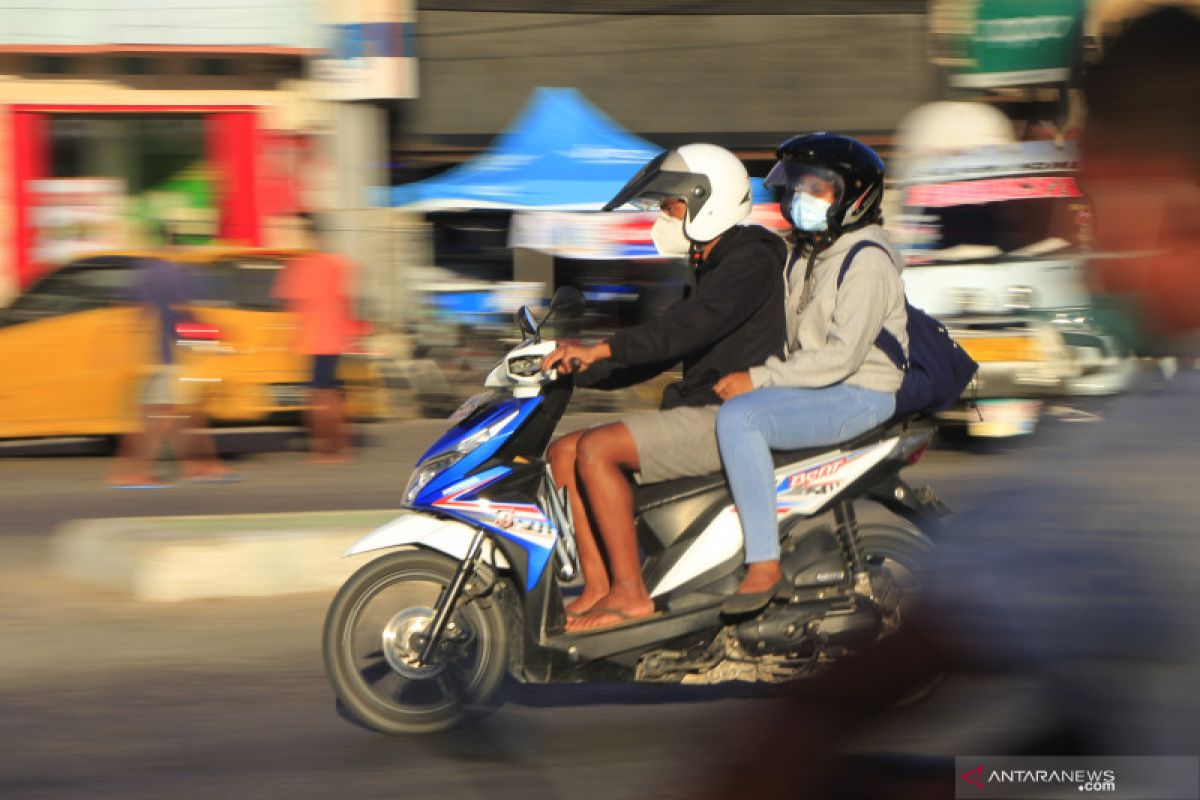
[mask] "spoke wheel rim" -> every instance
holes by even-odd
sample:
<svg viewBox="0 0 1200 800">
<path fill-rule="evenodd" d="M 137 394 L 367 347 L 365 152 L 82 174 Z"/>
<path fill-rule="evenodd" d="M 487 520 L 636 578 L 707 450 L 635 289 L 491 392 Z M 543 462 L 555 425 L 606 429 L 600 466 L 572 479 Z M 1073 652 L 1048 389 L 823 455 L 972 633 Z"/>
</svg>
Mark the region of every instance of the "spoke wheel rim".
<svg viewBox="0 0 1200 800">
<path fill-rule="evenodd" d="M 448 581 L 448 577 L 430 571 L 420 570 L 395 573 L 377 580 L 364 591 L 347 615 L 343 636 L 343 648 L 350 677 L 364 697 L 383 710 L 390 712 L 437 714 L 471 702 L 491 650 L 487 638 L 476 635 L 484 624 L 481 613 L 469 603 L 452 614 L 447 633 L 453 635 L 448 646 L 442 646 L 429 665 L 416 665 L 414 650 L 423 640 L 420 636 L 428 625 L 437 602 Z"/>
</svg>

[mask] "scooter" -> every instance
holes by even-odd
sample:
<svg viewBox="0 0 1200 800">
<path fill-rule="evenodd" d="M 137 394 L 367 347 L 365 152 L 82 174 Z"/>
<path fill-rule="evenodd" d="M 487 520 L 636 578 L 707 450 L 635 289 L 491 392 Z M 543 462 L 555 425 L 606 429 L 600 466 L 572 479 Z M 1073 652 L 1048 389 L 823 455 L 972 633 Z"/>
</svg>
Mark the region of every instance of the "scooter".
<svg viewBox="0 0 1200 800">
<path fill-rule="evenodd" d="M 543 455 L 571 397 L 574 379 L 539 367 L 556 342 L 540 337 L 547 320 L 580 316 L 584 300 L 577 290 L 559 289 L 540 324 L 527 307 L 516 315 L 524 340 L 489 373 L 484 392 L 469 399 L 449 419 L 450 428 L 421 457 L 404 492 L 402 514 L 352 545 L 346 556 L 389 551 L 362 566 L 342 585 L 328 612 L 322 640 L 326 669 L 343 714 L 368 727 L 390 734 L 436 732 L 492 709 L 506 674 L 523 684 L 604 680 L 709 685 L 729 681 L 776 683 L 804 678 L 898 628 L 905 608 L 919 590 L 921 568 L 933 546 L 926 531 L 949 511 L 927 488 L 915 489 L 900 478 L 900 471 L 917 461 L 932 441 L 934 423 L 924 420 L 895 421 L 835 447 L 775 453 L 783 569 L 789 586 L 751 619 L 724 620 L 719 609 L 744 576 L 742 531 L 722 473 L 636 487 L 633 504 L 646 584 L 660 614 L 612 629 L 565 633 L 564 587 L 578 581 L 579 567 L 567 489 L 557 488 Z M 890 511 L 887 523 L 857 522 L 854 501 L 873 501 Z"/>
</svg>

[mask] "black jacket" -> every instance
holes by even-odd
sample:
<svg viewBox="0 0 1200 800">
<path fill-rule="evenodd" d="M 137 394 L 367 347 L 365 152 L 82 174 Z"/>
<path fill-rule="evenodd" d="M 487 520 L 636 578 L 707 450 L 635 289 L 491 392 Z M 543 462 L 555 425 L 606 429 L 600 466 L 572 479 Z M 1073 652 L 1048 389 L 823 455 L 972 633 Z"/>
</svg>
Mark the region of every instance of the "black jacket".
<svg viewBox="0 0 1200 800">
<path fill-rule="evenodd" d="M 618 331 L 609 341 L 613 358 L 596 364 L 580 376 L 582 385 L 630 384 L 668 369 L 683 359 L 683 378 L 665 388 L 661 407 L 720 405 L 721 401 L 711 389 L 722 376 L 764 363 L 769 356 L 782 356 L 786 332 L 784 267 L 787 249 L 782 239 L 758 225 L 731 228 L 717 243 L 708 257 L 695 271 L 695 286 L 689 286 L 685 296 L 652 321 Z"/>
</svg>

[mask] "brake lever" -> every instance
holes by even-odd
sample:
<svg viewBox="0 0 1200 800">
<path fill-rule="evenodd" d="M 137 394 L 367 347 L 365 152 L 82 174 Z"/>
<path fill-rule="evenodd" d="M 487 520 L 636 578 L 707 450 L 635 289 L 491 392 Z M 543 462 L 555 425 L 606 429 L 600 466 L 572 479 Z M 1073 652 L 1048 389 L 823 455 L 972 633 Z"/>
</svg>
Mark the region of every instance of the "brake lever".
<svg viewBox="0 0 1200 800">
<path fill-rule="evenodd" d="M 569 359 L 568 363 L 571 369 L 570 374 L 577 374 L 584 363 L 577 357 Z M 556 380 L 560 377 L 559 372 L 557 368 L 553 368 L 542 373 L 548 381 L 552 382 Z"/>
</svg>

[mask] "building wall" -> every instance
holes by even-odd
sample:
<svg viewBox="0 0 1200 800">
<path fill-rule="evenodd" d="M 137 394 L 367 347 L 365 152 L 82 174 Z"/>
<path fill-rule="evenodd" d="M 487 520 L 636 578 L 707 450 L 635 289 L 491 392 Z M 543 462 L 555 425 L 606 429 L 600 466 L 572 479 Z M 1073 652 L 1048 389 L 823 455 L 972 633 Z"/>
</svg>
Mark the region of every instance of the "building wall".
<svg viewBox="0 0 1200 800">
<path fill-rule="evenodd" d="M 890 130 L 906 111 L 931 97 L 933 87 L 927 62 L 924 13 L 903 13 L 714 15 L 497 13 L 422 9 L 418 15 L 417 41 L 420 66 L 420 97 L 411 106 L 402 131 L 411 140 L 472 143 L 503 129 L 536 85 L 574 86 L 623 125 L 664 144 L 700 133 L 738 146 L 769 145 L 798 130 L 826 128 L 862 132 Z"/>
<path fill-rule="evenodd" d="M 41 0 L 37 3 L 11 4 L 0 17 L 0 42 L 10 45 L 88 46 L 143 45 L 209 46 L 316 47 L 319 0 L 203 0 L 123 0 L 108 7 L 90 3 L 86 0 Z"/>
</svg>

